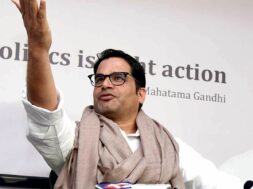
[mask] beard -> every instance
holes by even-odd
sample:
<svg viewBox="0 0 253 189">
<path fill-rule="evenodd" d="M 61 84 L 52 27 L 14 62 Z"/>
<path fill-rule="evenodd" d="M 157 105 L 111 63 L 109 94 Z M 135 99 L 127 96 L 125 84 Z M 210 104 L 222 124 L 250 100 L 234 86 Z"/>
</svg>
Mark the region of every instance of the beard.
<svg viewBox="0 0 253 189">
<path fill-rule="evenodd" d="M 94 108 L 95 112 L 104 116 L 111 119 L 112 118 L 116 117 L 119 112 L 119 106 L 118 104 L 113 102 L 113 99 L 112 101 L 106 102 L 100 102 L 94 101 Z"/>
</svg>

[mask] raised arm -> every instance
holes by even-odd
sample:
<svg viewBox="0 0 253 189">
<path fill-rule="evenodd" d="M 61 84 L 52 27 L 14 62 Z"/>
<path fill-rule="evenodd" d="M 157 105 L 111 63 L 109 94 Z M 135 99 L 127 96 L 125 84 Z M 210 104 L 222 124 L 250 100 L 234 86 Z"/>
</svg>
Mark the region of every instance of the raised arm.
<svg viewBox="0 0 253 189">
<path fill-rule="evenodd" d="M 38 5 L 36 0 L 11 0 L 17 7 L 21 13 L 26 31 L 28 36 L 28 54 L 27 77 L 27 95 L 28 99 L 32 104 L 52 111 L 56 109 L 58 102 L 57 97 L 57 93 L 50 65 L 49 58 L 49 51 L 52 41 L 51 34 L 46 15 L 46 0 L 40 0 L 40 4 Z"/>
</svg>

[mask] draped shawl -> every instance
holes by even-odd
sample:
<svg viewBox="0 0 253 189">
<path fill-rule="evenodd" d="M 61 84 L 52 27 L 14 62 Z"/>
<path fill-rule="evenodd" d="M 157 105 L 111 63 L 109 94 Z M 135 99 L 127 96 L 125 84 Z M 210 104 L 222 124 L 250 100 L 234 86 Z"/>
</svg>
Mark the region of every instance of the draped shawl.
<svg viewBox="0 0 253 189">
<path fill-rule="evenodd" d="M 55 189 L 94 189 L 97 183 L 106 182 L 124 182 L 150 184 L 170 184 L 174 187 L 184 189 L 184 184 L 180 173 L 178 153 L 178 146 L 172 135 L 168 131 L 168 130 L 149 117 L 140 109 L 136 119 L 136 123 L 140 134 L 140 147 L 134 152 L 132 152 L 126 140 L 123 136 L 118 125 L 111 120 L 95 112 L 92 106 L 85 107 L 81 120 L 77 125 L 75 139 L 73 148 L 60 173 L 55 185 Z"/>
</svg>

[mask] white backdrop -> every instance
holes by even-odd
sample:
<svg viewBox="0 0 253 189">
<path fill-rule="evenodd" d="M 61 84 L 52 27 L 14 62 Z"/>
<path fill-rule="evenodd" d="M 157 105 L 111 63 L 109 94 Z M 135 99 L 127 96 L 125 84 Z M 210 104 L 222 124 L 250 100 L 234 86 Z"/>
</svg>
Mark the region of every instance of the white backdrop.
<svg viewBox="0 0 253 189">
<path fill-rule="evenodd" d="M 53 62 L 52 66 L 57 84 L 65 94 L 65 107 L 70 116 L 75 120 L 79 119 L 84 106 L 92 103 L 92 88 L 86 75 L 92 73 L 89 62 L 94 61 L 97 53 L 107 48 L 121 49 L 134 56 L 138 57 L 141 62 L 145 63 L 149 93 L 143 108 L 149 115 L 162 123 L 173 133 L 192 146 L 205 157 L 211 160 L 218 166 L 231 157 L 253 149 L 252 135 L 253 131 L 252 110 L 253 102 L 252 98 L 253 90 L 253 39 L 252 35 L 253 29 L 252 21 L 253 17 L 253 0 L 221 0 L 217 1 L 205 0 L 178 1 L 166 0 L 138 0 L 119 1 L 115 0 L 98 1 L 79 0 L 75 1 L 59 0 L 47 1 L 49 22 L 52 30 L 53 42 L 51 50 Z M 25 84 L 26 64 L 24 55 L 26 50 L 26 36 L 21 17 L 16 8 L 10 1 L 5 0 L 0 2 L 0 101 L 0 147 L 1 151 L 0 162 L 0 174 L 16 174 L 44 176 L 48 174 L 48 168 L 42 159 L 25 138 L 26 122 L 26 117 L 21 101 L 21 91 Z M 224 101 L 220 102 L 207 101 L 194 99 L 194 92 L 207 95 L 220 95 Z M 222 72 L 226 83 L 214 82 L 215 71 Z M 168 70 L 169 67 L 164 65 L 170 65 L 172 77 L 162 75 L 163 71 Z M 173 96 L 174 92 L 185 93 L 188 99 Z M 200 73 L 199 80 L 188 78 L 195 77 L 197 67 Z M 184 78 L 175 77 L 176 68 Z M 201 79 L 202 72 L 206 80 L 213 74 L 213 78 L 208 81 Z M 160 90 L 163 96 L 157 96 L 156 90 Z M 192 68 L 187 75 L 187 64 Z"/>
</svg>

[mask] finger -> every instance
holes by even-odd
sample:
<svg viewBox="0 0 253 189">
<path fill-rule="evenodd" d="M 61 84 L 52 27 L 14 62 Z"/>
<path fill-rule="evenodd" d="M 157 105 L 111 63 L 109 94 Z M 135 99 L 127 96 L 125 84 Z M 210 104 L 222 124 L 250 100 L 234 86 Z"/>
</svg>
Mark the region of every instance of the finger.
<svg viewBox="0 0 253 189">
<path fill-rule="evenodd" d="M 24 0 L 19 0 L 20 7 L 20 11 L 22 15 L 23 19 L 24 18 L 25 10 L 25 4 Z"/>
<path fill-rule="evenodd" d="M 20 12 L 21 12 L 21 8 L 19 0 L 10 0 L 13 2 Z"/>
<path fill-rule="evenodd" d="M 38 15 L 42 18 L 46 18 L 46 0 L 41 0 L 40 3 Z"/>
<path fill-rule="evenodd" d="M 25 3 L 26 7 L 25 8 L 27 13 L 30 18 L 36 18 L 38 11 L 38 7 L 37 0 L 23 0 L 27 3 Z"/>
</svg>

